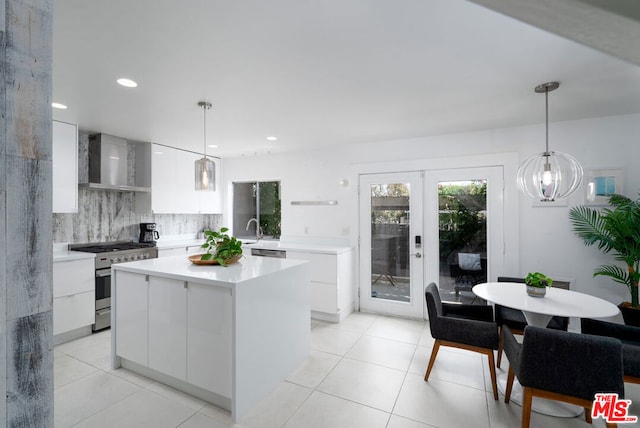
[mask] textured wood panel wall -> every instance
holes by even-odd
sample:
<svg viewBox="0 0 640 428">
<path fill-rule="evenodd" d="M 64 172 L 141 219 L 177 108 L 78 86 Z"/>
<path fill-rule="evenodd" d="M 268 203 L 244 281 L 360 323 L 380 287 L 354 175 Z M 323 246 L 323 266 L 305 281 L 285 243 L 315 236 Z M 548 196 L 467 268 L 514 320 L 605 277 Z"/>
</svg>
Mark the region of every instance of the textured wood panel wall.
<svg viewBox="0 0 640 428">
<path fill-rule="evenodd" d="M 0 399 L 0 425 L 15 427 L 53 427 L 52 281 L 51 158 L 51 80 L 52 0 L 0 0 L 0 57 L 3 83 L 0 87 L 0 320 L 0 391 L 6 400 Z"/>
</svg>

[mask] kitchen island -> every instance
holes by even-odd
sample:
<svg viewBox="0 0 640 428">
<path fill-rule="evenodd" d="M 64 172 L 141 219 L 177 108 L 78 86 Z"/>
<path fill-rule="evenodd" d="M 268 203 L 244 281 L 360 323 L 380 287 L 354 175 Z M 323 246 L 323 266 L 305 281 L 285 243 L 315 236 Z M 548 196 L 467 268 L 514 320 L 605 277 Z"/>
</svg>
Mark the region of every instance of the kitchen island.
<svg viewBox="0 0 640 428">
<path fill-rule="evenodd" d="M 155 259 L 112 265 L 112 365 L 114 369 L 120 366 L 198 397 L 230 411 L 235 423 L 304 361 L 310 351 L 310 263 L 303 261 L 253 257 L 244 257 L 238 262 L 227 267 L 193 264 L 184 256 L 172 256 Z"/>
</svg>

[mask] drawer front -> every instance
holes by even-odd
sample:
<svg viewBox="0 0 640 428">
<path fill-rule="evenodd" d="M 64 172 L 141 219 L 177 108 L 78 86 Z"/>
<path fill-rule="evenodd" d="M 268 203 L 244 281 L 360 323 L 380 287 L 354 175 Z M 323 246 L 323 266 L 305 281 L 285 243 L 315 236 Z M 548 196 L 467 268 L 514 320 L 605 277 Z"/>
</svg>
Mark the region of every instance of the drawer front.
<svg viewBox="0 0 640 428">
<path fill-rule="evenodd" d="M 306 260 L 311 262 L 311 281 L 332 284 L 337 284 L 337 256 L 328 254 L 308 253 L 287 251 L 287 258 L 293 259 Z"/>
<path fill-rule="evenodd" d="M 312 281 L 311 284 L 311 303 L 310 301 L 311 310 L 314 311 L 335 314 L 337 313 L 337 292 L 336 285 L 334 284 L 321 283 Z"/>
<path fill-rule="evenodd" d="M 93 291 L 90 291 L 64 297 L 54 298 L 53 303 L 53 333 L 54 335 L 74 330 L 83 327 L 94 324 L 95 320 L 95 296 Z"/>
<path fill-rule="evenodd" d="M 53 298 L 68 296 L 89 291 L 94 292 L 95 288 L 95 265 L 93 259 L 84 259 L 80 260 L 60 261 L 53 264 Z"/>
</svg>

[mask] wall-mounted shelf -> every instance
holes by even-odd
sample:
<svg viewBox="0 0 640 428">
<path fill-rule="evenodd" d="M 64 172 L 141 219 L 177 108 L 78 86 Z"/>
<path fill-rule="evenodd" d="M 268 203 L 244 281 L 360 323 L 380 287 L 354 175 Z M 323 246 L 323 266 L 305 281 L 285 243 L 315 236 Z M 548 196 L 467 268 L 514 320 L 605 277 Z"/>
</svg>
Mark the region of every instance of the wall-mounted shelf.
<svg viewBox="0 0 640 428">
<path fill-rule="evenodd" d="M 291 201 L 291 205 L 336 205 L 339 203 L 335 200 L 329 200 L 325 201 Z"/>
</svg>

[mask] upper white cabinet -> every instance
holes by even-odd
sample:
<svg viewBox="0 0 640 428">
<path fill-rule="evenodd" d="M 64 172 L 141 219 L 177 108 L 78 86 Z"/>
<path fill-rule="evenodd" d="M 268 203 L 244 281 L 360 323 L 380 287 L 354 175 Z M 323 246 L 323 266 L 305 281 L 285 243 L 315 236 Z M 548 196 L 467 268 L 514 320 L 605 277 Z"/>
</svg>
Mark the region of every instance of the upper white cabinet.
<svg viewBox="0 0 640 428">
<path fill-rule="evenodd" d="M 199 154 L 156 144 L 153 144 L 152 153 L 152 209 L 154 213 L 202 214 L 221 213 L 220 164 L 219 160 L 213 159 L 216 164 L 216 178 L 217 188 L 215 192 L 203 192 L 195 190 L 195 161 L 201 157 Z"/>
<path fill-rule="evenodd" d="M 76 125 L 55 121 L 53 121 L 52 134 L 52 162 L 53 170 L 52 174 L 53 198 L 53 213 L 73 213 L 78 211 L 78 130 Z"/>
</svg>

